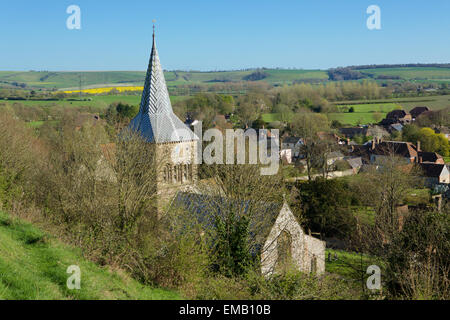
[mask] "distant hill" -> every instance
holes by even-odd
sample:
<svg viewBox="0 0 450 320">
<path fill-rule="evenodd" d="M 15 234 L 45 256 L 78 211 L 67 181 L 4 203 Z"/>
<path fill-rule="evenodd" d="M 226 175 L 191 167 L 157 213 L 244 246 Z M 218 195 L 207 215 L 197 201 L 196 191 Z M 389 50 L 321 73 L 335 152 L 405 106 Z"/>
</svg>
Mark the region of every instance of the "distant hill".
<svg viewBox="0 0 450 320">
<path fill-rule="evenodd" d="M 450 64 L 403 64 L 401 65 L 374 65 L 354 66 L 324 70 L 282 69 L 252 69 L 228 71 L 211 71 L 207 72 L 193 71 L 166 71 L 165 75 L 168 87 L 201 84 L 208 85 L 216 83 L 255 81 L 265 81 L 273 85 L 289 84 L 303 82 L 314 82 L 368 79 L 379 81 L 393 80 L 397 81 L 450 82 Z M 62 72 L 32 71 L 24 72 L 0 71 L 0 87 L 47 89 L 78 89 L 81 81 L 82 88 L 92 88 L 106 86 L 142 85 L 145 78 L 145 71 L 103 71 L 81 72 Z"/>
<path fill-rule="evenodd" d="M 395 65 L 368 65 L 333 68 L 328 70 L 328 75 L 330 80 L 357 80 L 362 79 L 385 80 L 421 81 L 434 82 L 441 82 L 450 83 L 450 64 L 399 64 Z"/>
</svg>

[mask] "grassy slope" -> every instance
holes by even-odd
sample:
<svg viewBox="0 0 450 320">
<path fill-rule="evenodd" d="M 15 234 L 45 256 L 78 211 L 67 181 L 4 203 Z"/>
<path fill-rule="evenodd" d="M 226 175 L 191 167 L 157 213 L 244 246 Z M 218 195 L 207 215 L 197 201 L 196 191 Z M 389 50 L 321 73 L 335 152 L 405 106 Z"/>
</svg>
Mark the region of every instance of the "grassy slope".
<svg viewBox="0 0 450 320">
<path fill-rule="evenodd" d="M 364 271 L 364 278 L 366 277 L 365 272 L 368 266 L 377 263 L 376 259 L 371 258 L 364 254 L 361 261 L 361 255 L 355 252 L 351 252 L 340 250 L 326 249 L 326 271 L 332 273 L 337 274 L 348 280 L 359 281 L 362 275 L 361 269 Z M 328 254 L 331 253 L 331 261 L 328 260 Z M 337 260 L 334 260 L 335 254 L 337 254 Z"/>
<path fill-rule="evenodd" d="M 28 223 L 11 219 L 8 215 L 0 212 L 0 299 L 179 299 L 179 294 L 167 290 L 150 288 L 142 285 L 135 280 L 124 274 L 106 270 L 83 258 L 78 250 L 65 245 Z M 67 278 L 71 275 L 66 273 L 67 267 L 71 265 L 78 265 L 81 270 L 81 290 L 69 290 L 66 285 Z"/>
</svg>

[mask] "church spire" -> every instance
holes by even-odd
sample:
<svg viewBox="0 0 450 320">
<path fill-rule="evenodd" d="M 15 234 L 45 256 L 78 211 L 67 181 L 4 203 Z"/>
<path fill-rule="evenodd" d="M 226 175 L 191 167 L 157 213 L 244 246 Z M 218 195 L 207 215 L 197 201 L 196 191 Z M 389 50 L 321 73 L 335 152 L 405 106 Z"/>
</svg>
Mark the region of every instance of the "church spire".
<svg viewBox="0 0 450 320">
<path fill-rule="evenodd" d="M 156 47 L 155 34 L 155 28 L 153 24 L 153 40 L 151 52 L 141 100 L 139 114 L 131 121 L 130 126 L 133 129 L 140 132 L 149 142 L 165 142 L 188 141 L 198 139 L 194 133 L 174 114 L 171 104 L 170 99 L 165 80 L 163 70 L 161 65 Z"/>
<path fill-rule="evenodd" d="M 172 108 L 163 72 L 156 47 L 154 25 L 153 27 L 153 39 L 151 53 L 144 86 L 144 90 L 142 95 L 140 108 L 142 112 L 159 113 L 172 111 Z"/>
</svg>

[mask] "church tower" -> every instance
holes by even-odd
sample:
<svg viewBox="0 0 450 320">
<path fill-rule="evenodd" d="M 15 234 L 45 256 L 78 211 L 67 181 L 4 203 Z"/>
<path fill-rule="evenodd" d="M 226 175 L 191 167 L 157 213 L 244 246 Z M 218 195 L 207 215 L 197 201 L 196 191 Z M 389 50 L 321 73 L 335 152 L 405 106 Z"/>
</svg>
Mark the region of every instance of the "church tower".
<svg viewBox="0 0 450 320">
<path fill-rule="evenodd" d="M 197 144 L 198 138 L 174 113 L 171 104 L 167 87 L 155 43 L 155 33 L 153 29 L 153 43 L 147 72 L 138 115 L 131 121 L 129 127 L 133 130 L 140 133 L 145 140 L 154 147 L 156 154 L 156 161 L 155 166 L 158 170 L 156 185 L 157 191 L 162 200 L 161 205 L 171 200 L 178 190 L 183 190 L 187 189 L 194 184 L 197 179 L 197 170 L 194 160 L 197 154 Z"/>
</svg>

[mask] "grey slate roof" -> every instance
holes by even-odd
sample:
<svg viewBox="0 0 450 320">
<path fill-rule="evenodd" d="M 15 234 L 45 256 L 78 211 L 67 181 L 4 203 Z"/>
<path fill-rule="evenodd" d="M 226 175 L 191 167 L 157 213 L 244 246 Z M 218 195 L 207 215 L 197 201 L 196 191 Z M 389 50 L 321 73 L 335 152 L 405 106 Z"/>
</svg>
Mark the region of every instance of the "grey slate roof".
<svg viewBox="0 0 450 320">
<path fill-rule="evenodd" d="M 395 123 L 397 124 L 392 124 L 391 127 L 397 131 L 400 131 L 398 132 L 402 131 L 403 127 L 403 125 L 399 123 Z"/>
<path fill-rule="evenodd" d="M 155 43 L 155 36 L 153 33 L 153 43 L 141 101 L 139 114 L 135 118 L 131 120 L 129 127 L 138 132 L 149 142 L 163 143 L 198 140 L 198 138 L 174 113 L 171 104 L 164 76 Z"/>
<path fill-rule="evenodd" d="M 353 169 L 358 169 L 362 167 L 363 163 L 362 158 L 360 157 L 356 157 L 352 158 L 348 158 L 347 161 L 352 168 Z"/>
<path fill-rule="evenodd" d="M 204 229 L 210 231 L 215 227 L 217 217 L 223 217 L 232 210 L 237 215 L 250 215 L 249 228 L 249 242 L 253 245 L 252 252 L 257 253 L 261 248 L 284 204 L 271 202 L 265 203 L 259 203 L 249 200 L 236 200 L 223 197 L 185 192 L 178 192 L 171 204 L 171 210 L 176 210 L 178 209 L 187 210 L 197 223 L 199 223 Z"/>
</svg>

